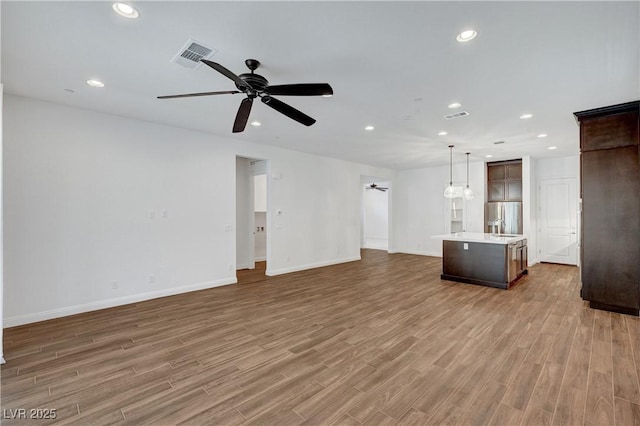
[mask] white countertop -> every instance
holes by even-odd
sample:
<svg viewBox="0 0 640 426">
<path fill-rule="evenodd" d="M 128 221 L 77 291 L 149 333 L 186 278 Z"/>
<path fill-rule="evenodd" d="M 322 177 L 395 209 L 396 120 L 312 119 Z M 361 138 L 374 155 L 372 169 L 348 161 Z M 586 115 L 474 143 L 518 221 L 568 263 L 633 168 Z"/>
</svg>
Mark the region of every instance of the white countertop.
<svg viewBox="0 0 640 426">
<path fill-rule="evenodd" d="M 455 233 L 433 236 L 430 238 L 435 239 L 450 241 L 476 242 L 481 243 L 507 244 L 526 239 L 526 235 L 520 235 L 510 234 L 507 236 L 501 236 L 494 234 L 488 233 L 460 232 L 459 233 Z"/>
</svg>

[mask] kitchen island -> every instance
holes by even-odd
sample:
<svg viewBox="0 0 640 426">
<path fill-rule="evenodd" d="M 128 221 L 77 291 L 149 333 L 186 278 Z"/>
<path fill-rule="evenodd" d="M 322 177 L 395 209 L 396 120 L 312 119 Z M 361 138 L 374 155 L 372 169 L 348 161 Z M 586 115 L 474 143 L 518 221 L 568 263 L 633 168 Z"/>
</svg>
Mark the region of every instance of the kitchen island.
<svg viewBox="0 0 640 426">
<path fill-rule="evenodd" d="M 507 289 L 527 272 L 527 241 L 525 235 L 462 232 L 435 236 L 431 238 L 443 240 L 443 268 L 441 279 Z"/>
</svg>

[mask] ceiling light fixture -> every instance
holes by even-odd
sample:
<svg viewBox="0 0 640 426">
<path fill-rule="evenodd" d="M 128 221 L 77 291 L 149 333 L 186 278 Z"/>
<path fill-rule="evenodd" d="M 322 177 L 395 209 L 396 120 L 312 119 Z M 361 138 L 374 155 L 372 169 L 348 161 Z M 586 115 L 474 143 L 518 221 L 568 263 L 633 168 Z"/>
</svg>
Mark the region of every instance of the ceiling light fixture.
<svg viewBox="0 0 640 426">
<path fill-rule="evenodd" d="M 490 154 L 488 154 L 484 156 L 486 157 L 484 158 L 491 158 L 494 156 Z"/>
<path fill-rule="evenodd" d="M 469 184 L 469 157 L 470 153 L 468 152 L 466 153 L 467 165 L 467 178 L 466 187 L 463 191 L 463 195 L 466 200 L 470 200 L 474 198 L 474 194 L 472 190 L 470 189 Z"/>
<path fill-rule="evenodd" d="M 321 95 L 321 96 L 326 98 L 331 97 L 334 95 L 332 94 L 324 94 L 326 95 Z"/>
<path fill-rule="evenodd" d="M 261 122 L 257 121 L 253 121 L 249 124 L 251 124 L 251 126 L 257 127 L 261 126 Z"/>
<path fill-rule="evenodd" d="M 444 198 L 451 199 L 455 198 L 460 197 L 462 192 L 460 187 L 453 186 L 452 177 L 452 152 L 454 145 L 449 145 L 450 153 L 450 177 L 449 186 L 445 189 L 444 194 Z"/>
<path fill-rule="evenodd" d="M 104 87 L 104 83 L 98 80 L 92 79 L 86 81 L 87 84 L 93 87 L 97 87 L 100 88 Z"/>
<path fill-rule="evenodd" d="M 538 135 L 537 134 L 537 138 L 546 138 L 548 135 L 546 133 L 542 133 Z"/>
<path fill-rule="evenodd" d="M 525 113 L 520 116 L 520 119 L 529 119 L 533 117 L 533 115 L 529 113 Z"/>
<path fill-rule="evenodd" d="M 139 14 L 137 10 L 132 6 L 128 4 L 117 2 L 119 3 L 114 3 L 112 7 L 115 12 L 121 16 L 132 19 L 138 18 Z"/>
<path fill-rule="evenodd" d="M 455 102 L 448 105 L 449 110 L 450 109 L 453 109 L 461 107 L 461 104 L 457 102 Z"/>
<path fill-rule="evenodd" d="M 547 148 L 550 150 L 555 150 L 558 148 L 555 146 L 551 146 Z"/>
<path fill-rule="evenodd" d="M 474 39 L 477 35 L 476 31 L 472 29 L 468 29 L 468 30 L 463 31 L 457 35 L 456 40 L 459 42 L 464 43 L 462 42 L 467 42 Z"/>
<path fill-rule="evenodd" d="M 371 131 L 375 129 L 375 127 L 371 125 L 369 125 L 364 128 L 367 131 Z"/>
<path fill-rule="evenodd" d="M 445 131 L 441 131 L 437 134 L 440 136 L 444 136 L 448 134 L 449 133 Z"/>
</svg>

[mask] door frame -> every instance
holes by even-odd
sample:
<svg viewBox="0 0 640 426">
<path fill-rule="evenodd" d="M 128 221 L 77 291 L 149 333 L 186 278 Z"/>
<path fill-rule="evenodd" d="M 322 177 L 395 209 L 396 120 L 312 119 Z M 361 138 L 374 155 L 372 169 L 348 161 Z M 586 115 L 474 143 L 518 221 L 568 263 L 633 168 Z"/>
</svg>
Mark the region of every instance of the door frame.
<svg viewBox="0 0 640 426">
<path fill-rule="evenodd" d="M 249 161 L 249 167 L 245 177 L 248 182 L 248 190 L 244 196 L 247 203 L 247 217 L 246 221 L 243 225 L 247 231 L 246 236 L 247 251 L 246 255 L 247 261 L 246 265 L 248 269 L 255 269 L 255 207 L 254 203 L 255 191 L 255 187 L 254 176 L 264 174 L 266 175 L 266 195 L 267 199 L 266 216 L 266 252 L 265 259 L 268 266 L 271 256 L 271 233 L 267 231 L 270 228 L 271 218 L 270 212 L 271 208 L 271 161 L 267 159 L 256 158 L 237 154 L 235 158 L 241 158 Z M 254 163 L 264 161 L 264 169 L 253 169 Z M 235 231 L 236 241 L 237 241 L 240 224 L 236 224 Z M 236 255 L 236 271 L 238 270 L 237 253 Z M 236 196 L 238 193 L 238 184 L 236 181 Z"/>
</svg>

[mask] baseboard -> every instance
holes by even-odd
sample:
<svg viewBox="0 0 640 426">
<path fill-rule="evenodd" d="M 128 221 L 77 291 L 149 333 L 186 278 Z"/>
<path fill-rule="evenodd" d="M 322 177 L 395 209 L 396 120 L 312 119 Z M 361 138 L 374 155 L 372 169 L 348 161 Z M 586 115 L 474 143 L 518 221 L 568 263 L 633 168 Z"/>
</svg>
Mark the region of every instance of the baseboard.
<svg viewBox="0 0 640 426">
<path fill-rule="evenodd" d="M 226 285 L 238 283 L 236 276 L 213 281 L 194 284 L 138 294 L 110 299 L 57 309 L 29 314 L 5 318 L 3 326 L 6 328 L 16 326 L 72 315 L 134 303 L 164 297 L 195 291 Z"/>
<path fill-rule="evenodd" d="M 236 266 L 236 270 L 248 269 L 248 263 L 244 264 L 237 264 Z"/>
<path fill-rule="evenodd" d="M 257 262 L 262 261 L 266 261 L 266 256 L 262 256 L 264 257 L 255 257 L 255 261 Z"/>
<path fill-rule="evenodd" d="M 434 257 L 442 257 L 442 254 L 439 252 L 420 251 L 416 250 L 396 250 L 392 252 L 395 253 L 402 253 L 407 254 L 418 255 Z"/>
<path fill-rule="evenodd" d="M 361 248 L 366 249 L 377 250 L 386 251 L 388 252 L 388 248 L 386 247 L 379 247 L 368 245 L 366 245 Z"/>
<path fill-rule="evenodd" d="M 267 269 L 265 273 L 268 276 L 272 276 L 316 268 L 321 267 L 344 263 L 361 260 L 361 256 L 353 256 L 355 257 L 344 258 L 325 261 L 309 264 L 296 266 L 287 268 L 275 269 Z"/>
</svg>

